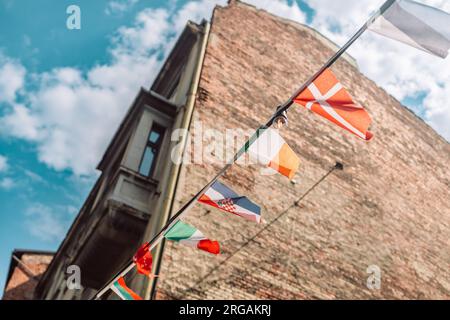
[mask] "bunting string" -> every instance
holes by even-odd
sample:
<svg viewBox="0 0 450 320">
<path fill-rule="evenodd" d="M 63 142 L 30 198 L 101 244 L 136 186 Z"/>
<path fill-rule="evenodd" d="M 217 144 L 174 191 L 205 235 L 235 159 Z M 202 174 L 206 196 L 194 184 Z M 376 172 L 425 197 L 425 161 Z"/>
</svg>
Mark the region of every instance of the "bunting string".
<svg viewBox="0 0 450 320">
<path fill-rule="evenodd" d="M 405 42 L 404 34 L 409 37 L 406 43 L 440 57 L 445 58 L 450 48 L 450 32 L 440 27 L 450 24 L 450 14 L 409 0 L 387 0 L 345 44 L 283 104 L 277 107 L 276 111 L 265 124 L 261 125 L 248 140 L 211 181 L 207 184 L 172 216 L 152 240 L 143 245 L 141 252 L 133 261 L 129 262 L 107 283 L 97 293 L 92 299 L 98 299 L 116 283 L 120 285 L 124 275 L 135 267 L 135 262 L 140 273 L 149 275 L 151 271 L 151 252 L 165 237 L 169 239 L 213 253 L 218 253 L 220 248 L 217 241 L 211 241 L 193 227 L 179 221 L 193 206 L 198 201 L 205 203 L 256 222 L 260 222 L 260 208 L 245 197 L 238 196 L 233 190 L 221 184 L 218 180 L 244 153 L 254 154 L 263 159 L 264 164 L 291 179 L 298 167 L 299 159 L 278 133 L 270 128 L 278 119 L 286 119 L 286 112 L 295 102 L 304 107 L 365 140 L 370 140 L 373 135 L 368 129 L 372 120 L 363 107 L 356 103 L 332 72 L 330 68 L 365 31 L 370 29 L 380 34 Z M 201 283 L 216 270 L 282 217 L 302 200 L 336 169 L 343 169 L 342 164 L 338 163 L 309 189 L 292 205 L 276 217 L 220 264 L 197 282 L 195 286 Z M 124 285 L 115 287 L 125 296 L 128 292 Z M 417 26 L 422 26 L 419 32 Z"/>
<path fill-rule="evenodd" d="M 258 237 L 265 231 L 278 221 L 284 216 L 293 208 L 299 206 L 300 202 L 304 199 L 318 186 L 332 173 L 336 170 L 343 170 L 343 165 L 338 162 L 331 168 L 318 180 L 306 191 L 295 201 L 289 207 L 284 210 L 262 228 L 258 232 L 248 239 L 230 255 L 225 259 L 219 263 L 206 274 L 198 280 L 195 284 L 188 288 L 184 290 L 180 297 L 172 297 L 181 300 L 186 298 L 186 295 L 201 284 L 216 271 L 222 267 L 230 260 Z"/>
<path fill-rule="evenodd" d="M 350 38 L 346 44 L 342 47 L 323 65 L 321 69 L 308 79 L 286 102 L 278 107 L 276 111 L 265 124 L 261 125 L 248 140 L 239 150 L 229 162 L 217 173 L 215 177 L 182 207 L 178 212 L 173 215 L 162 229 L 147 244 L 150 252 L 164 237 L 164 233 L 172 227 L 182 217 L 189 211 L 196 202 L 227 170 L 245 153 L 264 131 L 271 127 L 275 119 L 282 117 L 293 104 L 295 99 L 326 70 L 335 63 L 356 40 L 367 30 L 369 26 L 389 8 L 397 0 L 387 0 L 379 10 L 359 29 L 355 35 Z M 91 299 L 98 299 L 112 287 L 110 286 L 127 273 L 134 268 L 134 262 L 130 261 L 107 283 Z"/>
</svg>

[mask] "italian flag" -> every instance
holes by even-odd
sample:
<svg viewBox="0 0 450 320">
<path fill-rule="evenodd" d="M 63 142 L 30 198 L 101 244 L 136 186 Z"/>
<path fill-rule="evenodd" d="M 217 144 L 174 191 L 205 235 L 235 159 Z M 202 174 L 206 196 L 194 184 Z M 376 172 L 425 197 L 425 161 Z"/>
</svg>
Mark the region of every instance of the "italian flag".
<svg viewBox="0 0 450 320">
<path fill-rule="evenodd" d="M 112 288 L 111 286 L 111 290 L 117 294 L 122 300 L 142 300 L 142 298 L 134 292 L 128 287 L 127 286 L 123 278 L 124 277 L 120 277 L 116 282 L 114 282 Z"/>
<path fill-rule="evenodd" d="M 179 221 L 171 227 L 164 235 L 166 239 L 178 242 L 191 247 L 195 247 L 201 250 L 214 254 L 220 254 L 220 247 L 218 241 L 212 241 L 208 239 L 198 230 L 194 227 L 181 221 Z"/>
</svg>

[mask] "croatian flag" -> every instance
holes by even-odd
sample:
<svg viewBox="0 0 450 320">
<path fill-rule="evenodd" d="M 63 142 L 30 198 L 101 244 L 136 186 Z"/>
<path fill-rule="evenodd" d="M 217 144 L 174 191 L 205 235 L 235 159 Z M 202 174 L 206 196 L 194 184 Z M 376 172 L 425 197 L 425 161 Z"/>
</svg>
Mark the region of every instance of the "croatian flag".
<svg viewBox="0 0 450 320">
<path fill-rule="evenodd" d="M 244 218 L 248 220 L 254 221 L 260 224 L 261 217 L 260 213 L 261 209 L 247 198 L 239 195 L 229 188 L 223 184 L 218 181 L 216 181 L 199 199 L 198 201 L 212 206 L 224 211 L 235 214 Z"/>
</svg>

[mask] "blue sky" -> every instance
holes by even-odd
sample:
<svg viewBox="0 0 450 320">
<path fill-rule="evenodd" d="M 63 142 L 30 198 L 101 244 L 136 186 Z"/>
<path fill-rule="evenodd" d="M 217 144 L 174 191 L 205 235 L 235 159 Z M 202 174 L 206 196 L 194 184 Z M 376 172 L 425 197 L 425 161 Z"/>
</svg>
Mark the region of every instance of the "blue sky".
<svg viewBox="0 0 450 320">
<path fill-rule="evenodd" d="M 199 0 L 194 1 L 124 0 L 19 0 L 3 0 L 0 4 L 0 29 L 4 31 L 0 35 L 0 285 L 2 289 L 13 248 L 56 250 L 98 175 L 95 167 L 111 136 L 140 86 L 148 87 L 187 19 L 209 18 L 214 4 L 227 1 Z M 450 70 L 449 59 L 441 61 L 410 48 L 367 34 L 349 51 L 357 60 L 362 71 L 407 105 L 450 141 L 450 110 L 443 102 L 450 94 Z M 341 45 L 382 1 L 374 0 L 369 3 L 356 0 L 348 0 L 348 6 L 336 5 L 337 1 L 321 0 L 288 1 L 284 0 L 247 0 L 275 14 L 313 26 L 337 43 Z M 81 30 L 67 30 L 66 25 L 66 9 L 71 3 L 81 7 Z M 450 12 L 449 3 L 442 0 L 425 1 Z"/>
<path fill-rule="evenodd" d="M 19 1 L 3 1 L 0 5 L 0 29 L 8 31 L 0 33 L 0 51 L 2 55 L 16 59 L 27 69 L 27 73 L 43 74 L 55 68 L 68 66 L 83 70 L 88 70 L 98 64 L 108 63 L 111 59 L 107 51 L 111 43 L 110 38 L 120 26 L 130 25 L 137 13 L 150 3 L 152 7 L 166 7 L 170 4 L 166 1 L 146 1 L 136 4 L 125 11 L 107 14 L 106 10 L 110 1 L 104 0 L 88 1 L 36 0 L 21 0 Z M 66 230 L 78 211 L 95 180 L 95 174 L 75 176 L 70 168 L 56 170 L 37 158 L 36 143 L 3 135 L 0 138 L 0 156 L 7 158 L 6 169 L 0 171 L 0 181 L 12 181 L 0 189 L 0 285 L 2 289 L 9 264 L 11 251 L 16 248 L 47 250 L 56 250 Z M 82 9 L 82 30 L 67 30 L 66 25 L 66 7 L 76 2 Z M 0 115 L 8 114 L 10 107 L 4 101 L 0 106 Z M 32 90 L 36 84 L 26 83 L 27 90 Z"/>
</svg>

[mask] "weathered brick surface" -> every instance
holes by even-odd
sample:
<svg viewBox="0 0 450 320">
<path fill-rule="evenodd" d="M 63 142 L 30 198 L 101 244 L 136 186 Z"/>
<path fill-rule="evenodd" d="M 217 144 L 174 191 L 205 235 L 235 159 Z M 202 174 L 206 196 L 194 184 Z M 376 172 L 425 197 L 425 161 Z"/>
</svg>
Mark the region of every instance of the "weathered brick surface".
<svg viewBox="0 0 450 320">
<path fill-rule="evenodd" d="M 34 277 L 30 277 L 31 274 L 27 274 L 18 267 L 15 268 L 10 279 L 6 286 L 4 294 L 2 298 L 4 300 L 29 300 L 33 299 L 34 292 L 38 279 L 46 270 L 53 257 L 52 255 L 32 254 L 22 254 L 21 260 L 27 267 Z"/>
<path fill-rule="evenodd" d="M 450 298 L 450 145 L 422 121 L 347 62 L 341 59 L 332 69 L 356 99 L 367 108 L 373 119 L 374 140 L 367 143 L 300 107 L 293 107 L 289 112 L 290 126 L 280 132 L 301 158 L 301 167 L 296 177 L 297 184 L 292 184 L 283 176 L 261 176 L 258 166 L 234 166 L 223 180 L 236 191 L 248 196 L 262 206 L 264 218 L 269 221 L 288 208 L 338 160 L 345 164 L 345 170 L 333 173 L 296 207 L 291 207 L 286 215 L 228 261 L 229 255 L 263 227 L 198 204 L 186 219 L 212 238 L 220 240 L 224 252 L 217 257 L 172 243 L 166 245 L 157 298 L 216 299 L 278 299 L 393 298 L 398 299 L 421 298 Z M 220 129 L 235 128 L 253 129 L 268 118 L 276 105 L 284 100 L 333 53 L 311 31 L 240 3 L 215 10 L 200 86 L 202 91 L 196 104 L 195 119 L 203 121 L 204 127 Z M 184 166 L 177 204 L 182 204 L 212 178 L 221 165 L 208 163 Z M 368 265 L 378 265 L 382 271 L 381 290 L 370 291 L 366 286 Z"/>
</svg>

